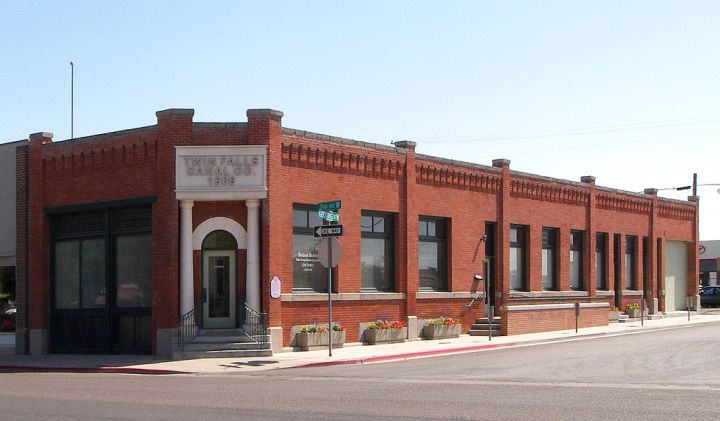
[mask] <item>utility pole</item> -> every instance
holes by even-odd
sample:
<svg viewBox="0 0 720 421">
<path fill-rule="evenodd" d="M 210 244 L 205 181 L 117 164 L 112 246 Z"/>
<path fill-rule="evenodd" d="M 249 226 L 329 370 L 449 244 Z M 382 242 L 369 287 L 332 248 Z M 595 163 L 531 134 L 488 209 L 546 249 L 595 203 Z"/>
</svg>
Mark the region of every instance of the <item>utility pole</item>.
<svg viewBox="0 0 720 421">
<path fill-rule="evenodd" d="M 70 139 L 74 139 L 74 64 L 71 60 L 70 62 L 71 72 L 71 135 Z"/>
</svg>

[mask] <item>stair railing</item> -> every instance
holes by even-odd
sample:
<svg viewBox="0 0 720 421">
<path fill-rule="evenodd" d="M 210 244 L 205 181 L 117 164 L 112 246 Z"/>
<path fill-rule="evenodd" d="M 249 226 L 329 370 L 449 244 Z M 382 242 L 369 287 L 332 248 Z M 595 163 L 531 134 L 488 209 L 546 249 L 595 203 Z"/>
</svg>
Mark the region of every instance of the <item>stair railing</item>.
<svg viewBox="0 0 720 421">
<path fill-rule="evenodd" d="M 463 306 L 462 313 L 464 313 L 466 312 L 472 307 L 476 300 L 482 296 L 484 296 L 484 291 L 478 291 L 469 303 Z"/>
<path fill-rule="evenodd" d="M 263 349 L 269 343 L 267 334 L 268 324 L 268 318 L 267 313 L 260 313 L 249 306 L 245 302 L 245 319 L 242 327 L 248 337 L 258 344 L 260 349 Z"/>
<path fill-rule="evenodd" d="M 201 302 L 198 302 L 191 310 L 179 317 L 178 338 L 178 346 L 181 351 L 184 350 L 184 347 L 198 336 L 200 330 L 199 323 L 201 307 Z"/>
</svg>

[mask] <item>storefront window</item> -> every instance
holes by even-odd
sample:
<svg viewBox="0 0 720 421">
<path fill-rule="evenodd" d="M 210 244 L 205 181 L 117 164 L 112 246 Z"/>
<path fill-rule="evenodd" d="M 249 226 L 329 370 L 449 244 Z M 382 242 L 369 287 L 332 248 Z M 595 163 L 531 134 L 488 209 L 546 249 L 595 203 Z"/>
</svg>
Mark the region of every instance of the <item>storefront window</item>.
<svg viewBox="0 0 720 421">
<path fill-rule="evenodd" d="M 636 247 L 637 237 L 633 236 L 626 236 L 625 265 L 625 288 L 629 290 L 637 290 L 636 281 L 636 276 L 635 278 L 637 260 L 636 257 Z"/>
<path fill-rule="evenodd" d="M 293 290 L 302 291 L 327 292 L 327 269 L 320 264 L 317 253 L 317 249 L 320 239 L 313 236 L 313 226 L 323 225 L 318 216 L 314 206 L 296 204 L 293 208 Z"/>
<path fill-rule="evenodd" d="M 438 218 L 425 217 L 421 217 L 418 224 L 419 234 L 419 288 L 434 291 L 447 291 L 447 263 L 446 220 Z"/>
<path fill-rule="evenodd" d="M 583 286 L 583 247 L 584 233 L 583 231 L 573 230 L 570 236 L 570 288 L 573 290 L 581 290 Z"/>
<path fill-rule="evenodd" d="M 525 237 L 526 227 L 519 225 L 511 225 L 510 230 L 509 270 L 510 278 L 510 290 L 526 290 L 525 275 Z"/>
<path fill-rule="evenodd" d="M 151 278 L 152 274 L 151 245 L 151 235 L 136 235 L 134 236 L 121 236 L 116 239 L 117 289 L 117 307 L 144 307 L 151 306 Z"/>
<path fill-rule="evenodd" d="M 363 290 L 370 291 L 394 291 L 394 244 L 393 239 L 394 227 L 394 220 L 392 214 L 363 211 L 361 218 L 361 285 Z"/>
<path fill-rule="evenodd" d="M 557 290 L 556 263 L 556 247 L 557 229 L 553 228 L 543 228 L 542 233 L 542 286 L 544 290 Z"/>
</svg>

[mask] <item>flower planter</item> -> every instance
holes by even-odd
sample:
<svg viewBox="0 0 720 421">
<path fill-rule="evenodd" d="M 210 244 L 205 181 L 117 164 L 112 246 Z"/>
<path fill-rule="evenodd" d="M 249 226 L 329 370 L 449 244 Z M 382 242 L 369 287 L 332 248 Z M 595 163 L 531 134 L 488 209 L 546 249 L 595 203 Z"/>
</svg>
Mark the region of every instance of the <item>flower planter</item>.
<svg viewBox="0 0 720 421">
<path fill-rule="evenodd" d="M 609 314 L 609 321 L 618 321 L 623 313 L 619 311 L 610 311 Z"/>
<path fill-rule="evenodd" d="M 404 342 L 407 337 L 407 327 L 400 328 L 380 329 L 364 329 L 364 337 L 367 344 L 372 345 L 379 343 L 397 343 Z"/>
<path fill-rule="evenodd" d="M 639 309 L 628 309 L 630 310 L 626 310 L 626 314 L 631 318 L 640 318 L 641 314 L 641 310 Z"/>
<path fill-rule="evenodd" d="M 328 335 L 327 331 L 322 333 L 297 333 L 295 337 L 296 341 L 296 346 L 300 348 L 301 351 L 306 351 L 326 347 L 328 346 Z M 333 338 L 333 348 L 339 348 L 343 347 L 345 341 L 346 333 L 345 331 L 334 331 L 332 336 Z"/>
<path fill-rule="evenodd" d="M 423 327 L 423 336 L 427 339 L 432 339 L 455 338 L 460 335 L 461 328 L 461 324 L 453 324 L 449 325 L 433 326 L 427 325 Z"/>
</svg>

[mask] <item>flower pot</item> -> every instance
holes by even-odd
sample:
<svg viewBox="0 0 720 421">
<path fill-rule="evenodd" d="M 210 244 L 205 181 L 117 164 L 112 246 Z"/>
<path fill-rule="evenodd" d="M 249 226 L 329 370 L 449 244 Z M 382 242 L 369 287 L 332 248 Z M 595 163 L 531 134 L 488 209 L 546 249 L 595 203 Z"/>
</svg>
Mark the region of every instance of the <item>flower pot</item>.
<svg viewBox="0 0 720 421">
<path fill-rule="evenodd" d="M 328 346 L 328 332 L 318 333 L 299 333 L 296 334 L 296 346 L 300 348 L 301 351 L 305 351 L 322 348 Z M 333 340 L 333 348 L 339 348 L 343 347 L 345 340 L 345 331 L 334 331 L 332 336 Z"/>
<path fill-rule="evenodd" d="M 641 314 L 641 310 L 639 309 L 629 309 L 631 310 L 626 310 L 626 314 L 631 318 L 640 318 Z"/>
<path fill-rule="evenodd" d="M 618 311 L 610 311 L 609 314 L 609 321 L 617 321 L 621 318 L 622 312 Z"/>
<path fill-rule="evenodd" d="M 461 324 L 454 324 L 450 325 L 433 326 L 427 325 L 423 327 L 423 336 L 427 339 L 433 339 L 454 338 L 458 337 L 460 333 L 461 329 Z"/>
<path fill-rule="evenodd" d="M 372 345 L 379 343 L 398 343 L 403 342 L 407 337 L 407 327 L 400 328 L 380 329 L 364 329 L 364 337 L 367 344 Z"/>
</svg>

